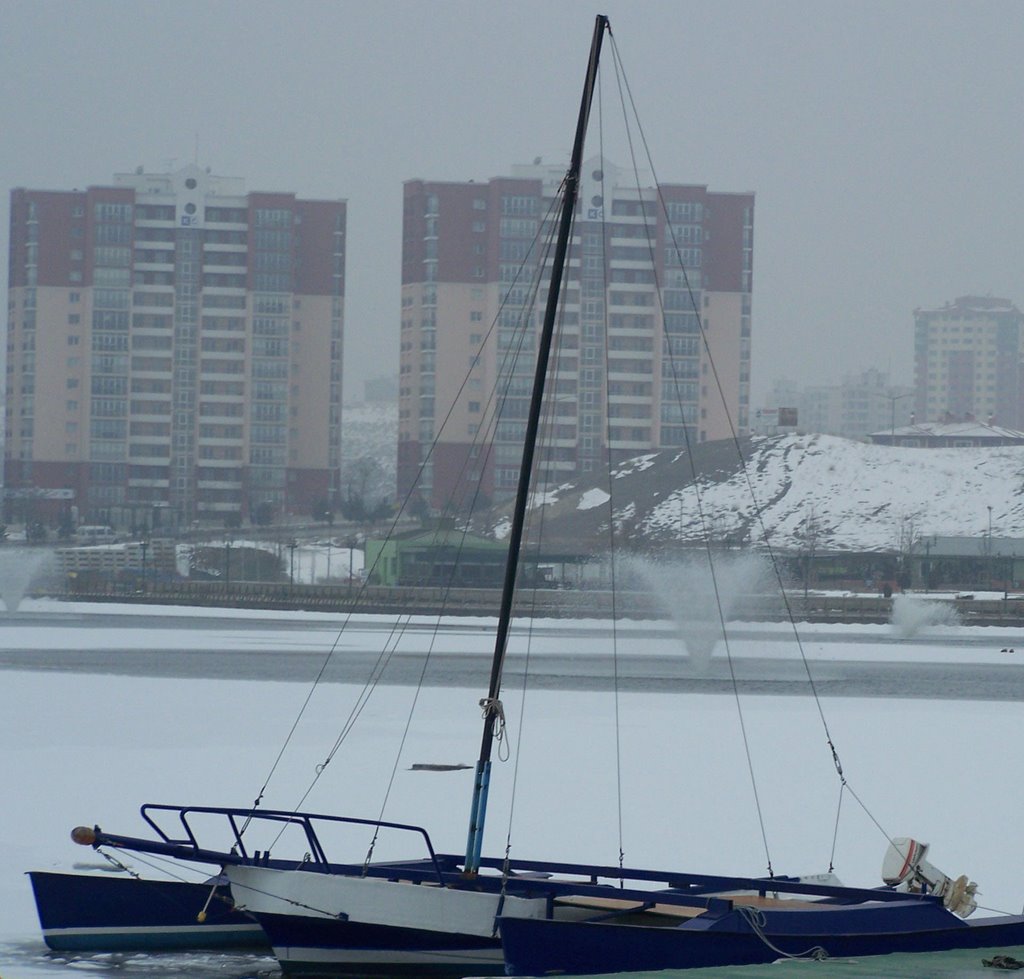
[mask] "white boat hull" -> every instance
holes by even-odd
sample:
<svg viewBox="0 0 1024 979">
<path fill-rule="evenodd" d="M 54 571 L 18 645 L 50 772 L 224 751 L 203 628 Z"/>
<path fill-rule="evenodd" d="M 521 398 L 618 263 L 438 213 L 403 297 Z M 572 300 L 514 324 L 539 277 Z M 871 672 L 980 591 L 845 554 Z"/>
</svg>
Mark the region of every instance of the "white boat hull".
<svg viewBox="0 0 1024 979">
<path fill-rule="evenodd" d="M 497 914 L 509 917 L 544 917 L 548 908 L 545 898 L 523 898 L 491 892 L 412 883 L 371 877 L 359 877 L 299 870 L 283 870 L 239 865 L 226 868 L 237 907 L 254 913 L 328 919 L 414 930 L 488 938 L 495 936 Z"/>
</svg>

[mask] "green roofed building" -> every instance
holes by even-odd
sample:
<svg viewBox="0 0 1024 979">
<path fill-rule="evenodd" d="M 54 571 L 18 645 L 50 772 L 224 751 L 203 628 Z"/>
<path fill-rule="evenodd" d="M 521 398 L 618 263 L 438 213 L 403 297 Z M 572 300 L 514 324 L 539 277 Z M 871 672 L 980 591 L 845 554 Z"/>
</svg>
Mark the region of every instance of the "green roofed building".
<svg viewBox="0 0 1024 979">
<path fill-rule="evenodd" d="M 463 532 L 450 526 L 412 531 L 386 540 L 367 540 L 366 545 L 366 566 L 369 570 L 369 584 L 389 586 L 444 586 L 493 588 L 501 586 L 506 565 L 507 543 Z"/>
</svg>

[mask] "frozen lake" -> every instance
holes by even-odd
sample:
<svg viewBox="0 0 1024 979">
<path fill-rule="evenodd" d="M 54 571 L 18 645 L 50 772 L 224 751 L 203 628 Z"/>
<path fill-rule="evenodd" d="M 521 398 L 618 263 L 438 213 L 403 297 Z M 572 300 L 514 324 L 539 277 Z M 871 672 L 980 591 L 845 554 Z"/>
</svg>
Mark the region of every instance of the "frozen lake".
<svg viewBox="0 0 1024 979">
<path fill-rule="evenodd" d="M 382 616 L 355 616 L 339 638 L 343 616 L 331 614 L 41 602 L 25 602 L 17 614 L 0 615 L 0 668 L 176 678 L 310 681 L 326 665 L 323 678 L 333 683 L 363 683 L 385 643 L 391 643 L 391 660 L 381 680 L 386 684 L 486 688 L 495 624 L 486 618 L 448 618 L 440 629 L 436 620 L 421 615 L 406 622 L 400 640 L 393 640 L 394 619 Z M 688 626 L 664 622 L 629 621 L 618 624 L 615 663 L 612 640 L 606 623 L 591 620 L 538 620 L 527 633 L 525 625 L 513 627 L 505 673 L 507 686 L 520 685 L 528 663 L 533 688 L 609 690 L 617 674 L 620 690 L 731 693 L 733 673 L 744 693 L 806 695 L 809 681 L 788 624 L 729 624 L 729 646 L 734 662 L 730 671 L 718 631 L 705 621 Z M 898 628 L 890 625 L 801 625 L 800 636 L 818 693 L 828 696 L 904 697 L 933 699 L 1024 700 L 1024 672 L 1012 651 L 1018 644 L 1024 660 L 1024 636 L 1011 629 L 920 625 L 929 607 L 924 600 L 909 600 L 907 621 Z M 695 639 L 700 650 L 714 645 L 710 661 L 690 662 L 685 650 Z"/>
<path fill-rule="evenodd" d="M 0 619 L 0 777 L 5 790 L 0 861 L 0 974 L 6 979 L 87 972 L 96 975 L 238 977 L 274 972 L 272 959 L 144 956 L 58 960 L 45 957 L 25 871 L 100 862 L 100 857 L 69 842 L 73 825 L 97 823 L 111 832 L 142 833 L 137 807 L 144 802 L 244 806 L 256 796 L 337 633 L 338 616 L 121 609 L 25 603 L 21 614 Z M 618 746 L 609 648 L 595 623 L 545 623 L 534 632 L 528 653 L 539 683 L 521 692 L 527 639 L 517 638 L 504 700 L 513 758 L 494 773 L 486 850 L 535 857 L 614 863 L 618 858 L 617 785 L 622 785 L 625 862 L 706 872 L 764 873 L 767 863 L 738 725 L 739 709 L 746 727 L 773 867 L 778 874 L 821 871 L 829 865 L 839 786 L 816 707 L 785 628 L 738 627 L 730 644 L 741 679 L 739 703 L 723 680 L 720 645 L 710 666 L 697 670 L 682 658 L 680 643 L 663 625 L 633 623 L 621 637 Z M 982 906 L 1016 912 L 1024 899 L 1024 855 L 1014 833 L 1024 794 L 1012 760 L 1022 729 L 1020 695 L 1024 653 L 1004 653 L 1017 639 L 1008 631 L 935 627 L 900 636 L 887 627 L 810 628 L 803 639 L 830 730 L 851 786 L 890 835 L 911 835 L 932 844 L 931 862 L 979 881 Z M 438 630 L 422 620 L 399 647 L 397 678 L 378 687 L 303 808 L 424 824 L 438 849 L 459 851 L 464 845 L 472 772 L 413 772 L 412 765 L 473 763 L 479 737 L 479 664 L 489 652 L 488 622 L 459 620 Z M 333 660 L 345 659 L 341 677 L 317 689 L 263 801 L 267 807 L 290 808 L 309 786 L 361 694 L 354 678 L 388 637 L 379 621 L 366 620 L 347 630 Z M 847 884 L 875 886 L 887 841 L 847 793 L 840 818 L 834 869 Z M 423 652 L 432 646 L 433 655 L 418 694 L 413 682 L 423 671 Z"/>
</svg>

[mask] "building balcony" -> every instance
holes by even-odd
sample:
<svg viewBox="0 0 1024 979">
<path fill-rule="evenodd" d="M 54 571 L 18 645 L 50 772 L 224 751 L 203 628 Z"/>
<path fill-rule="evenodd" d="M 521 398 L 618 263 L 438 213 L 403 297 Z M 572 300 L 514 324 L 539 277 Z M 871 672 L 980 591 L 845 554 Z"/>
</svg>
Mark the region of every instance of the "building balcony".
<svg viewBox="0 0 1024 979">
<path fill-rule="evenodd" d="M 630 383 L 641 382 L 649 382 L 651 376 L 650 371 L 636 371 L 616 370 L 609 367 L 607 378 L 609 383 L 618 382 L 626 382 Z"/>
<path fill-rule="evenodd" d="M 170 481 L 166 478 L 161 479 L 157 478 L 139 478 L 129 477 L 127 485 L 131 488 L 144 488 L 167 489 Z"/>
<path fill-rule="evenodd" d="M 609 449 L 615 451 L 626 451 L 647 452 L 651 451 L 653 442 L 649 439 L 643 440 L 625 440 L 612 438 L 609 445 Z"/>
<path fill-rule="evenodd" d="M 243 483 L 239 480 L 226 480 L 222 481 L 208 480 L 198 480 L 196 485 L 198 490 L 208 489 L 209 490 L 241 490 Z"/>
<path fill-rule="evenodd" d="M 229 286 L 217 284 L 219 285 L 204 285 L 202 289 L 202 295 L 226 295 L 233 296 L 246 295 L 247 291 L 247 286 Z M 210 313 L 218 312 L 222 312 L 219 307 L 209 307 L 204 304 L 204 310 Z M 232 311 L 235 312 L 242 312 L 241 308 Z M 243 269 L 239 274 L 244 274 L 245 270 Z M 230 315 L 231 309 L 226 312 Z"/>
<path fill-rule="evenodd" d="M 167 261 L 138 261 L 134 262 L 132 268 L 138 272 L 173 272 L 174 268 L 174 259 L 173 254 L 169 254 Z"/>
<path fill-rule="evenodd" d="M 653 403 L 653 395 L 608 395 L 608 405 L 616 405 L 625 406 L 629 405 L 646 406 L 651 406 Z"/>
</svg>

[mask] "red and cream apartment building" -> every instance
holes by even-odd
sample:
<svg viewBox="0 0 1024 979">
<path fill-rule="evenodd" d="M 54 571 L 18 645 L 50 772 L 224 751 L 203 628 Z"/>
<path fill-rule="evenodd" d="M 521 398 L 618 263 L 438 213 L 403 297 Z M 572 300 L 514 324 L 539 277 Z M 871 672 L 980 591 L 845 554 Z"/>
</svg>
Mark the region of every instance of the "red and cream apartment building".
<svg viewBox="0 0 1024 979">
<path fill-rule="evenodd" d="M 712 192 L 702 185 L 665 184 L 641 189 L 607 160 L 596 157 L 585 163 L 560 322 L 563 333 L 551 397 L 554 412 L 551 457 L 546 459 L 540 479 L 553 485 L 582 476 L 613 460 L 696 441 L 713 440 L 748 431 L 754 194 Z M 505 368 L 532 295 L 540 244 L 535 244 L 565 171 L 538 161 L 486 182 L 407 181 L 404 192 L 398 477 L 400 498 L 416 484 L 427 505 L 439 510 L 468 483 L 495 500 L 512 494 L 517 475 L 533 366 L 531 356 L 514 368 Z M 495 389 L 506 391 L 500 418 L 493 418 Z M 537 336 L 541 313 L 533 312 L 527 335 Z M 700 337 L 703 326 L 711 356 Z"/>
<path fill-rule="evenodd" d="M 111 185 L 71 191 L 15 190 L 11 193 L 4 464 L 8 520 L 20 501 L 54 499 L 76 508 L 81 522 L 147 527 L 157 523 L 180 526 L 257 512 L 308 512 L 312 502 L 337 494 L 341 444 L 343 311 L 345 288 L 346 202 L 299 199 L 292 193 L 246 193 L 242 179 L 217 176 L 191 165 L 169 173 L 116 174 Z"/>
</svg>

